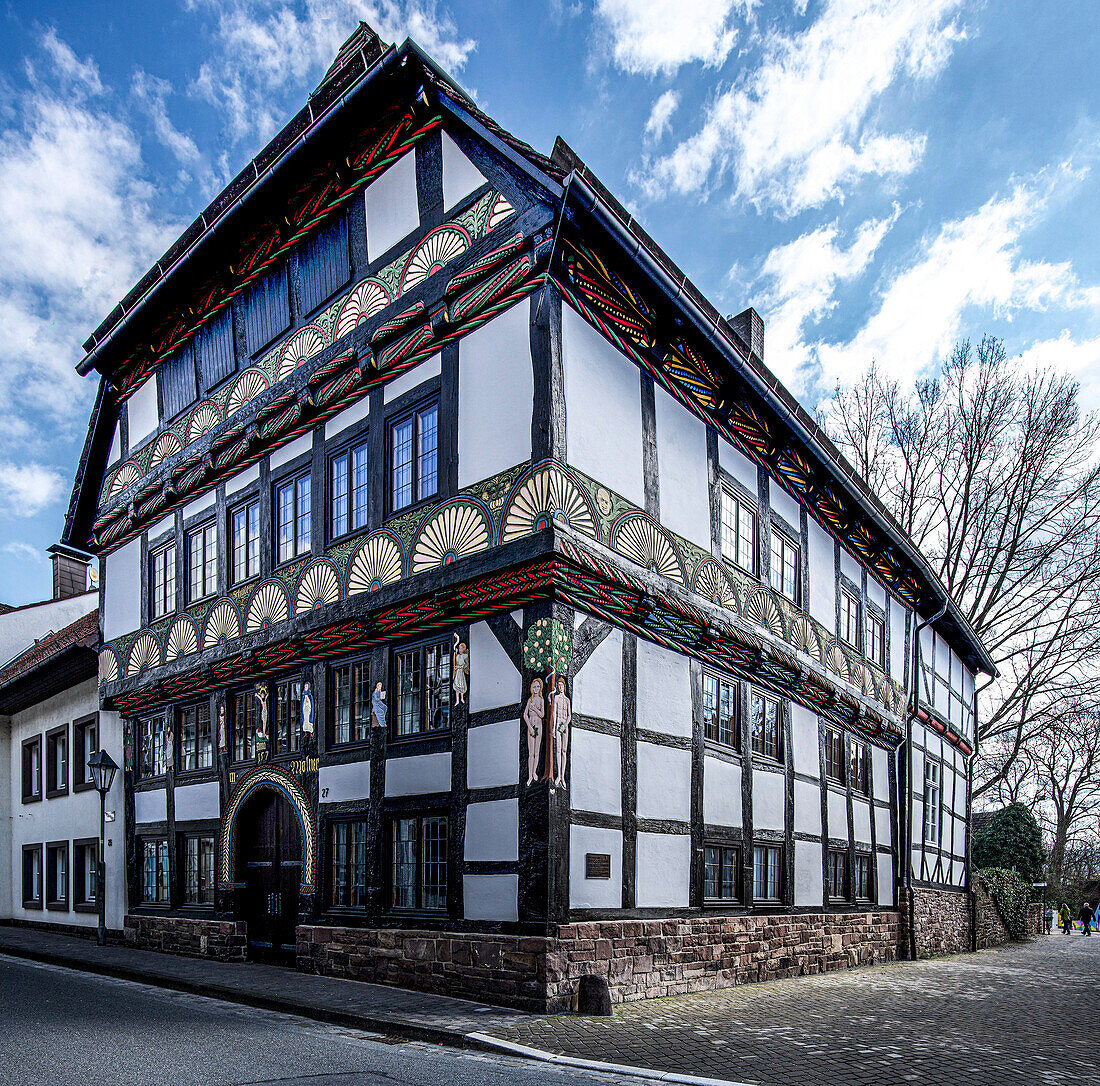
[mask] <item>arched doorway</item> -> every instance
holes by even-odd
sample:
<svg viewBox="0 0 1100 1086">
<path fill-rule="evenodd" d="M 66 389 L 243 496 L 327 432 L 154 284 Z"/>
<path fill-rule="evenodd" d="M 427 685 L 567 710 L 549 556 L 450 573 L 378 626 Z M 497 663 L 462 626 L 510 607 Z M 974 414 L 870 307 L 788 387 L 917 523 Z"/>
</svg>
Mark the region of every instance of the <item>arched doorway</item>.
<svg viewBox="0 0 1100 1086">
<path fill-rule="evenodd" d="M 257 960 L 274 961 L 293 960 L 295 950 L 300 888 L 303 872 L 303 852 L 301 826 L 297 813 L 282 791 L 262 787 L 254 791 L 242 805 L 237 815 L 237 840 L 235 882 L 239 892 L 240 918 L 246 921 L 249 957 Z"/>
</svg>

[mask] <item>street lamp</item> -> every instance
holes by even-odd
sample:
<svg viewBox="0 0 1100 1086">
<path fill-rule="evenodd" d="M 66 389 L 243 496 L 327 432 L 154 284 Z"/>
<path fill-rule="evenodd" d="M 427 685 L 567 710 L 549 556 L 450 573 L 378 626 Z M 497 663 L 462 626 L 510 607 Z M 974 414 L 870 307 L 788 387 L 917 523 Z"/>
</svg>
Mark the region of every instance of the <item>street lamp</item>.
<svg viewBox="0 0 1100 1086">
<path fill-rule="evenodd" d="M 101 804 L 100 834 L 99 841 L 99 859 L 97 873 L 97 891 L 98 913 L 97 946 L 106 946 L 105 905 L 106 890 L 105 869 L 105 798 L 112 785 L 118 767 L 106 750 L 100 750 L 89 757 L 87 764 L 92 776 L 94 785 L 100 796 Z"/>
</svg>

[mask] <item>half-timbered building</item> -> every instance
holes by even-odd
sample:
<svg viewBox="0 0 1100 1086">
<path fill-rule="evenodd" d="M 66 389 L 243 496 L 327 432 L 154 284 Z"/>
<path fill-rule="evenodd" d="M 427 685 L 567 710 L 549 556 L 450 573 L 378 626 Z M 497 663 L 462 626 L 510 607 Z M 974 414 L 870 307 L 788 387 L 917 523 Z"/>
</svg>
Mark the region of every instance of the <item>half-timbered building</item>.
<svg viewBox="0 0 1100 1086">
<path fill-rule="evenodd" d="M 568 1007 L 582 973 L 600 972 L 620 1000 L 877 959 L 943 944 L 966 909 L 969 766 L 975 745 L 975 672 L 992 669 L 987 654 L 922 557 L 763 362 L 763 324 L 753 309 L 724 320 L 560 140 L 548 158 L 497 127 L 413 42 L 388 47 L 362 25 L 303 109 L 190 227 L 90 337 L 79 370 L 101 382 L 64 537 L 102 559 L 100 697 L 125 718 L 130 938 L 145 944 L 207 955 L 284 957 L 300 967 L 538 1007 Z"/>
</svg>

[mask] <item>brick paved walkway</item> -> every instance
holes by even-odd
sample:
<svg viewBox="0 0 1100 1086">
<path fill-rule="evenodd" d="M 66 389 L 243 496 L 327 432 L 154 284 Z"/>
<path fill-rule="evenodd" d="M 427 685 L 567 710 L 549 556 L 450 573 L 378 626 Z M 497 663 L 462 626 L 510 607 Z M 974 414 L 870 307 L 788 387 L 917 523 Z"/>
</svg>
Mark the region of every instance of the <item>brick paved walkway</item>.
<svg viewBox="0 0 1100 1086">
<path fill-rule="evenodd" d="M 1006 1086 L 1039 1083 L 1049 1086 L 1098 1086 L 1100 1076 L 1100 938 L 1049 936 L 1034 942 L 930 961 L 892 964 L 813 977 L 751 985 L 727 991 L 621 1005 L 610 1020 L 574 1016 L 528 1017 L 484 1032 L 537 1048 L 571 1056 L 777 1086 L 884 1086 L 908 1082 L 948 1086 Z"/>
</svg>

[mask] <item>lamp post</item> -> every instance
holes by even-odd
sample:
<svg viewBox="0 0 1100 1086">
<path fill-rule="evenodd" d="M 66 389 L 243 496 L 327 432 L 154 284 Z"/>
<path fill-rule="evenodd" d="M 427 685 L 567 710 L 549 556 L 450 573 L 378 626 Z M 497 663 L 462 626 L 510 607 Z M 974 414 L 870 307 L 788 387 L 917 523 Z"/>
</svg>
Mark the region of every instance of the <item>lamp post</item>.
<svg viewBox="0 0 1100 1086">
<path fill-rule="evenodd" d="M 112 785 L 118 767 L 106 750 L 101 750 L 88 757 L 88 767 L 91 772 L 94 785 L 100 796 L 101 806 L 99 845 L 99 859 L 97 867 L 97 893 L 98 913 L 97 946 L 106 946 L 105 903 L 106 891 L 105 868 L 105 799 Z"/>
</svg>

